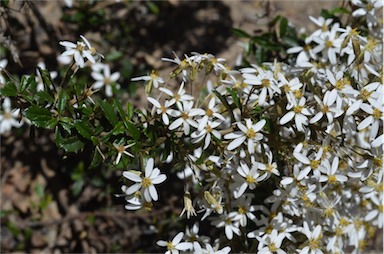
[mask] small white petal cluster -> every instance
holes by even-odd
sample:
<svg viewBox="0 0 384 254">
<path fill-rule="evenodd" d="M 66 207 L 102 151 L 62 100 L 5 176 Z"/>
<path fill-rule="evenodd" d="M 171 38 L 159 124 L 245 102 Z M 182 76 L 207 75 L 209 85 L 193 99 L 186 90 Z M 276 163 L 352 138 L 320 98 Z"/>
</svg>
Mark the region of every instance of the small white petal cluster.
<svg viewBox="0 0 384 254">
<path fill-rule="evenodd" d="M 187 220 L 194 214 L 201 220 L 209 220 L 216 231 L 222 234 L 219 245 L 228 245 L 232 240 L 245 241 L 244 246 L 253 246 L 257 253 L 344 253 L 348 247 L 353 249 L 353 253 L 363 253 L 367 238 L 374 228 L 383 227 L 383 108 L 384 87 L 381 79 L 383 54 L 382 37 L 371 20 L 366 31 L 369 35 L 363 36 L 358 29 L 344 28 L 334 20 L 310 17 L 312 21 L 321 28 L 306 38 L 306 47 L 292 47 L 287 53 L 298 54 L 291 65 L 273 63 L 234 70 L 225 65 L 225 60 L 206 54 L 194 53 L 184 58 L 162 59 L 177 65 L 169 82 L 155 74 L 133 79 L 148 81 L 148 104 L 152 109 L 144 122 L 146 126 L 153 125 L 167 133 L 167 163 L 183 164 L 183 168 L 177 175 L 187 188 L 184 198 Z M 141 201 L 149 202 L 158 198 L 154 188 L 145 187 L 143 178 L 140 173 L 125 172 L 123 176 L 136 183 L 124 190 L 128 196 L 138 192 L 145 196 L 126 200 L 138 209 L 143 206 Z M 159 241 L 158 246 L 167 247 L 167 254 L 182 251 L 201 253 L 216 253 L 210 244 L 200 237 L 188 244 L 182 242 L 183 234 L 179 233 L 171 242 Z M 166 180 L 157 170 L 155 175 L 146 172 L 145 177 L 155 184 Z M 370 10 L 365 13 L 356 9 L 353 16 L 374 15 Z M 199 85 L 208 78 L 206 88 Z M 174 91 L 168 87 L 177 85 Z M 372 3 L 375 8 L 380 4 Z M 223 248 L 222 253 L 230 250 Z"/>
</svg>

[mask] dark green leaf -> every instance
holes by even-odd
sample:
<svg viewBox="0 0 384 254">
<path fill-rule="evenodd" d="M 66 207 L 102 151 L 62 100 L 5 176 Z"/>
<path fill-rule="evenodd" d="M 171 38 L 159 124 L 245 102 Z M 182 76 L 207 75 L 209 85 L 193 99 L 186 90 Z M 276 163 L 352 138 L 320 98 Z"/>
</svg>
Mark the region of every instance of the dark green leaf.
<svg viewBox="0 0 384 254">
<path fill-rule="evenodd" d="M 121 118 L 121 119 L 125 119 L 125 115 L 126 115 L 124 111 L 120 102 L 115 100 L 113 100 L 113 103 L 115 107 L 116 107 L 119 114 Z"/>
<path fill-rule="evenodd" d="M 99 165 L 102 161 L 102 157 L 96 148 L 93 152 L 92 160 L 90 165 L 89 168 L 94 168 Z"/>
<path fill-rule="evenodd" d="M 49 90 L 51 89 L 51 85 L 53 85 L 53 82 L 50 76 L 50 74 L 48 70 L 44 70 L 38 66 L 37 68 L 41 76 L 44 86 L 44 90 L 48 91 Z"/>
<path fill-rule="evenodd" d="M 141 137 L 140 131 L 138 129 L 133 123 L 129 122 L 125 122 L 125 125 L 129 132 L 132 137 L 137 141 L 139 141 Z"/>
<path fill-rule="evenodd" d="M 286 18 L 282 17 L 281 17 L 280 21 L 280 25 L 279 32 L 280 37 L 283 37 L 286 33 L 288 25 L 288 20 Z"/>
<path fill-rule="evenodd" d="M 127 120 L 131 120 L 134 114 L 134 108 L 132 104 L 128 102 L 127 103 Z"/>
<path fill-rule="evenodd" d="M 230 94 L 233 99 L 234 102 L 238 109 L 239 108 L 241 111 L 242 109 L 242 108 L 240 100 L 235 89 L 233 89 L 227 88 L 227 90 Z"/>
<path fill-rule="evenodd" d="M 157 15 L 158 13 L 159 15 L 160 10 L 159 12 L 159 8 L 155 3 L 148 1 L 146 1 L 146 3 L 149 9 L 152 13 Z"/>
<path fill-rule="evenodd" d="M 74 123 L 74 125 L 77 131 L 85 138 L 90 140 L 93 134 L 91 127 L 87 124 L 87 122 L 80 120 L 75 120 Z"/>
<path fill-rule="evenodd" d="M 10 97 L 17 96 L 18 92 L 18 90 L 16 86 L 13 82 L 9 81 L 5 83 L 5 85 L 0 91 L 1 95 L 4 96 Z"/>
<path fill-rule="evenodd" d="M 111 134 L 116 135 L 125 133 L 126 130 L 124 125 L 123 122 L 120 122 L 116 124 L 111 132 Z"/>
<path fill-rule="evenodd" d="M 59 146 L 65 150 L 67 152 L 75 152 L 75 153 L 79 151 L 84 148 L 84 143 L 80 141 L 77 137 L 69 137 L 71 138 L 66 138 L 61 140 L 59 144 Z"/>
<path fill-rule="evenodd" d="M 47 123 L 53 119 L 54 119 L 51 114 L 51 113 L 48 109 L 37 107 L 39 106 L 33 106 L 26 110 L 26 117 L 35 125 L 39 127 L 51 128 L 47 126 Z"/>
<path fill-rule="evenodd" d="M 231 30 L 234 35 L 240 38 L 249 38 L 251 37 L 248 33 L 241 29 L 237 28 L 232 28 Z"/>
<path fill-rule="evenodd" d="M 119 122 L 118 117 L 117 117 L 112 105 L 108 102 L 106 101 L 98 100 L 99 104 L 105 115 L 105 116 L 111 124 L 112 125 L 114 126 L 115 125 Z"/>
<path fill-rule="evenodd" d="M 69 96 L 65 90 L 61 89 L 58 94 L 57 110 L 60 116 L 61 115 L 62 115 L 68 104 L 68 102 Z"/>
<path fill-rule="evenodd" d="M 231 119 L 234 123 L 236 121 L 232 110 L 228 102 L 225 97 L 220 94 L 220 93 L 215 90 L 212 92 L 214 92 L 216 96 L 217 96 L 227 109 L 230 114 Z"/>
<path fill-rule="evenodd" d="M 35 83 L 36 81 L 35 76 L 33 73 L 31 76 L 27 77 L 28 76 L 23 76 L 20 83 L 20 92 L 23 93 L 32 83 L 33 82 Z"/>
</svg>

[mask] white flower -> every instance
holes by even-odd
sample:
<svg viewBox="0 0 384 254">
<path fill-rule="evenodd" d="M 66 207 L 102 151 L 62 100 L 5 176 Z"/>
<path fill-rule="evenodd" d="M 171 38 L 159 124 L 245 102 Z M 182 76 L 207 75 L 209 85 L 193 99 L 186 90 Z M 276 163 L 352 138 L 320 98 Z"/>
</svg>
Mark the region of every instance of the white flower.
<svg viewBox="0 0 384 254">
<path fill-rule="evenodd" d="M 99 73 L 100 72 L 93 71 L 91 74 L 92 78 L 96 80 L 96 82 L 91 86 L 96 89 L 100 89 L 101 87 L 105 86 L 105 94 L 109 97 L 113 96 L 112 84 L 113 85 L 115 85 L 117 89 L 120 85 L 116 84 L 117 81 L 120 77 L 120 73 L 116 72 L 112 74 L 111 73 L 109 65 L 105 64 L 102 69 L 103 70 L 103 74 Z"/>
<path fill-rule="evenodd" d="M 340 49 L 342 41 L 341 39 L 337 37 L 337 33 L 336 33 L 339 26 L 338 22 L 332 26 L 332 29 L 328 32 L 324 33 L 320 36 L 313 36 L 312 39 L 318 44 L 314 49 L 313 47 L 313 52 L 316 54 L 321 52 L 322 50 L 323 54 L 323 57 L 328 60 L 332 64 L 336 64 L 337 62 L 336 54 L 340 53 Z"/>
<path fill-rule="evenodd" d="M 244 143 L 247 139 L 247 145 L 249 153 L 252 154 L 256 151 L 254 147 L 256 143 L 257 142 L 263 139 L 263 135 L 259 132 L 264 126 L 266 124 L 266 120 L 264 119 L 261 120 L 255 124 L 253 124 L 251 119 L 245 119 L 246 123 L 246 125 L 245 125 L 240 122 L 237 123 L 237 127 L 241 130 L 233 133 L 230 133 L 224 136 L 225 139 L 234 139 L 234 140 L 230 142 L 227 148 L 230 151 L 238 147 Z"/>
<path fill-rule="evenodd" d="M 140 176 L 132 172 L 128 171 L 123 172 L 123 176 L 136 183 L 127 189 L 126 194 L 130 195 L 143 188 L 143 192 L 145 201 L 150 202 L 153 200 L 156 201 L 158 200 L 158 195 L 156 189 L 154 185 L 162 183 L 166 180 L 166 174 L 160 174 L 160 170 L 158 168 L 154 168 L 154 159 L 150 157 L 147 161 L 145 168 L 145 176 Z"/>
<path fill-rule="evenodd" d="M 198 125 L 196 121 L 191 118 L 198 115 L 202 115 L 204 114 L 204 110 L 197 108 L 192 108 L 194 103 L 193 101 L 186 101 L 178 105 L 179 109 L 177 115 L 180 117 L 174 121 L 169 127 L 169 130 L 173 130 L 176 129 L 182 125 L 183 125 L 184 134 L 187 135 L 190 133 L 190 126 L 196 127 L 197 129 Z"/>
<path fill-rule="evenodd" d="M 166 250 L 165 254 L 178 254 L 180 250 L 181 251 L 185 251 L 193 248 L 193 244 L 189 242 L 181 242 L 184 235 L 184 233 L 183 232 L 179 232 L 172 240 L 173 241 L 167 241 L 161 240 L 157 241 L 157 245 L 161 246 L 162 247 L 167 247 L 167 252 Z"/>
<path fill-rule="evenodd" d="M 156 88 L 160 87 L 159 86 L 159 84 L 163 84 L 164 82 L 164 80 L 160 77 L 158 72 L 154 71 L 152 71 L 151 74 L 150 74 L 143 76 L 132 78 L 131 81 L 137 81 L 141 80 L 148 81 L 148 82 L 147 86 L 150 87 L 153 85 Z"/>
<path fill-rule="evenodd" d="M 161 114 L 162 118 L 163 121 L 165 125 L 169 125 L 169 119 L 168 115 L 174 117 L 176 117 L 180 115 L 180 112 L 174 110 L 170 108 L 171 105 L 169 101 L 168 100 L 164 102 L 164 105 L 160 104 L 161 103 L 157 100 L 153 98 L 149 97 L 147 97 L 147 100 L 153 104 L 157 109 L 157 111 L 156 109 L 157 114 Z"/>
<path fill-rule="evenodd" d="M 115 162 L 115 164 L 116 166 L 119 162 L 122 156 L 122 154 L 125 154 L 131 157 L 134 157 L 131 153 L 127 152 L 126 149 L 131 147 L 136 144 L 134 143 L 127 145 L 123 146 L 125 145 L 121 145 L 114 143 L 113 144 L 113 145 L 118 152 Z"/>
<path fill-rule="evenodd" d="M 291 98 L 291 104 L 290 102 L 287 106 L 287 110 L 292 110 L 288 112 L 280 119 L 280 125 L 283 125 L 289 122 L 294 118 L 297 130 L 301 132 L 305 132 L 303 125 L 307 125 L 308 124 L 308 120 L 307 116 L 311 115 L 311 112 L 305 107 L 306 99 L 302 96 L 298 102 L 295 98 Z"/>
<path fill-rule="evenodd" d="M 304 221 L 302 233 L 305 234 L 308 240 L 305 247 L 301 250 L 300 250 L 299 254 L 305 254 L 309 253 L 312 254 L 322 254 L 321 248 L 322 240 L 322 229 L 321 225 L 316 225 L 315 229 L 311 230 L 308 225 L 307 221 Z"/>
<path fill-rule="evenodd" d="M 258 250 L 257 254 L 275 254 L 273 253 L 282 254 L 286 254 L 286 252 L 280 248 L 283 240 L 284 240 L 285 236 L 285 234 L 284 233 L 280 233 L 275 229 L 273 229 L 271 233 L 271 234 L 266 235 L 263 237 L 256 236 L 257 240 L 259 241 Z"/>
<path fill-rule="evenodd" d="M 209 148 L 208 147 L 211 141 L 211 135 L 220 140 L 221 138 L 221 134 L 218 132 L 220 131 L 214 130 L 222 123 L 217 121 L 214 122 L 208 121 L 204 127 L 203 125 L 203 129 L 199 130 L 197 130 L 191 134 L 192 141 L 193 143 L 197 143 L 201 141 L 205 137 L 204 145 L 203 149 Z"/>
<path fill-rule="evenodd" d="M 92 63 L 96 62 L 93 56 L 91 55 L 95 53 L 95 52 L 94 48 L 90 46 L 90 44 L 87 39 L 83 36 L 82 35 L 80 36 L 83 41 L 78 41 L 76 44 L 72 42 L 67 41 L 63 41 L 59 42 L 59 44 L 66 47 L 66 51 L 65 51 L 60 55 L 65 56 L 73 56 L 75 62 L 80 68 L 84 67 L 85 63 L 84 59 L 86 58 L 88 60 Z"/>
<path fill-rule="evenodd" d="M 170 90 L 166 88 L 162 87 L 158 89 L 163 92 L 172 97 L 170 100 L 169 106 L 170 105 L 177 104 L 177 106 L 179 106 L 184 102 L 191 101 L 195 98 L 194 97 L 188 94 L 186 94 L 186 92 L 184 88 L 184 82 L 182 82 L 179 89 L 177 93 L 175 94 Z"/>
<path fill-rule="evenodd" d="M 242 161 L 241 161 L 237 171 L 243 178 L 243 180 L 245 180 L 241 185 L 241 186 L 234 191 L 234 196 L 236 199 L 243 195 L 246 189 L 248 188 L 252 190 L 255 189 L 257 183 L 263 180 L 267 177 L 267 173 L 261 176 L 260 175 L 258 171 L 258 162 L 253 163 L 251 170 L 249 168 L 247 164 Z"/>
<path fill-rule="evenodd" d="M 337 183 L 338 182 L 342 183 L 347 181 L 348 177 L 344 175 L 340 174 L 336 174 L 337 171 L 339 167 L 339 158 L 335 156 L 332 163 L 332 167 L 330 164 L 328 160 L 329 159 L 324 160 L 322 165 L 319 166 L 319 171 L 326 175 L 321 175 L 319 179 L 320 182 L 326 182 L 329 184 L 333 185 Z"/>
<path fill-rule="evenodd" d="M 11 109 L 11 100 L 7 97 L 6 96 L 2 105 L 3 112 L 0 115 L 0 134 L 3 134 L 11 130 L 12 127 L 20 128 L 24 123 L 16 119 L 19 117 L 20 109 Z"/>
<path fill-rule="evenodd" d="M 199 124 L 198 129 L 201 130 L 205 128 L 207 124 L 208 120 L 213 120 L 214 117 L 221 120 L 221 121 L 225 121 L 225 119 L 222 115 L 218 113 L 218 109 L 215 107 L 216 101 L 215 97 L 211 98 L 208 104 L 208 108 L 206 109 L 204 117 L 200 120 L 199 119 Z"/>
<path fill-rule="evenodd" d="M 312 118 L 308 121 L 312 124 L 317 122 L 325 115 L 326 115 L 328 122 L 329 125 L 333 122 L 333 118 L 339 116 L 344 112 L 334 107 L 331 107 L 332 105 L 335 101 L 329 100 L 328 97 L 329 97 L 331 93 L 330 91 L 326 91 L 324 95 L 323 102 L 317 95 L 313 95 L 320 108 L 319 109 L 318 113 Z"/>
<path fill-rule="evenodd" d="M 383 110 L 383 106 L 376 101 L 371 101 L 372 108 L 369 104 L 363 103 L 360 107 L 361 109 L 368 114 L 370 115 L 360 122 L 360 123 L 357 127 L 358 130 L 362 130 L 366 128 L 371 124 L 370 139 L 375 139 L 378 133 L 380 125 L 380 123 L 382 123 L 384 119 Z"/>
<path fill-rule="evenodd" d="M 229 214 L 227 215 L 220 215 L 220 217 L 212 222 L 212 224 L 218 228 L 220 228 L 224 227 L 225 229 L 225 234 L 228 240 L 231 240 L 233 237 L 233 233 L 234 233 L 239 236 L 240 236 L 241 232 L 239 228 L 239 222 L 235 220 L 234 216 Z"/>
<path fill-rule="evenodd" d="M 259 96 L 259 102 L 258 102 L 260 106 L 263 106 L 267 100 L 267 95 L 269 95 L 269 99 L 273 98 L 273 95 L 276 93 L 280 94 L 280 90 L 278 86 L 277 87 L 277 82 L 274 78 L 273 72 L 267 70 L 267 71 L 262 70 L 261 68 L 257 68 L 258 75 L 251 74 L 245 73 L 244 72 L 243 76 L 245 80 L 243 81 L 247 84 L 253 85 L 257 85 L 262 87 Z"/>
<path fill-rule="evenodd" d="M 8 61 L 7 59 L 3 59 L 1 60 L 0 61 L 0 88 L 3 87 L 4 83 L 5 85 L 5 79 L 2 73 L 3 73 L 3 69 L 5 69 L 6 65 L 7 67 Z"/>
</svg>

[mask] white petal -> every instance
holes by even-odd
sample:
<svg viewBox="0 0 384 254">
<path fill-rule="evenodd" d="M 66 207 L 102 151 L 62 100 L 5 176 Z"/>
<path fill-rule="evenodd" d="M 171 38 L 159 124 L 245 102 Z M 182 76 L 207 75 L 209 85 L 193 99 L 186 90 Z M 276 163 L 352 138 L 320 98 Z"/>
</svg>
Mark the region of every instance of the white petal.
<svg viewBox="0 0 384 254">
<path fill-rule="evenodd" d="M 292 119 L 295 115 L 296 114 L 292 111 L 290 111 L 287 113 L 281 118 L 279 123 L 281 124 L 279 125 L 283 125 L 292 120 Z"/>
<path fill-rule="evenodd" d="M 128 171 L 124 171 L 123 174 L 123 176 L 127 178 L 132 181 L 137 182 L 141 182 L 142 180 L 143 179 L 139 176 L 133 173 Z"/>
<path fill-rule="evenodd" d="M 228 145 L 227 149 L 230 151 L 238 147 L 242 144 L 243 144 L 246 139 L 246 138 L 247 137 L 244 136 L 240 137 L 234 140 Z"/>
<path fill-rule="evenodd" d="M 184 233 L 182 232 L 180 232 L 173 238 L 172 243 L 175 245 L 177 245 L 182 239 L 184 235 Z"/>
</svg>

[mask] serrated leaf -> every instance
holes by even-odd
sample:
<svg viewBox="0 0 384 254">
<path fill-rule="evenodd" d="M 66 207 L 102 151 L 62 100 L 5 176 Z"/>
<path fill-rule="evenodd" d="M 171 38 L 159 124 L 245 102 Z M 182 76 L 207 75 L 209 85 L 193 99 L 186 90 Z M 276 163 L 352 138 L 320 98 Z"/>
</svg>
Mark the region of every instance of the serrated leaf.
<svg viewBox="0 0 384 254">
<path fill-rule="evenodd" d="M 98 152 L 96 148 L 93 152 L 92 160 L 90 165 L 89 168 L 94 168 L 99 165 L 102 161 L 102 157 L 99 152 Z"/>
<path fill-rule="evenodd" d="M 111 132 L 111 134 L 116 135 L 125 133 L 126 130 L 124 125 L 123 122 L 120 122 L 116 124 Z"/>
<path fill-rule="evenodd" d="M 28 76 L 23 76 L 20 83 L 20 92 L 22 93 L 33 83 L 31 82 L 36 82 L 35 76 L 33 73 L 31 76 L 27 77 Z"/>
<path fill-rule="evenodd" d="M 13 82 L 9 81 L 7 82 L 6 82 L 5 86 L 0 90 L 0 94 L 3 96 L 12 97 L 17 96 L 18 92 L 18 90 L 16 86 Z"/>
<path fill-rule="evenodd" d="M 81 120 L 75 120 L 74 123 L 74 125 L 76 129 L 80 134 L 81 135 L 85 138 L 90 140 L 93 134 L 92 130 L 89 125 L 85 122 Z"/>
<path fill-rule="evenodd" d="M 68 104 L 69 96 L 65 90 L 61 89 L 58 94 L 57 109 L 59 115 L 62 115 Z"/>
<path fill-rule="evenodd" d="M 131 120 L 134 114 L 134 108 L 132 104 L 128 102 L 127 103 L 127 119 L 130 120 Z"/>
<path fill-rule="evenodd" d="M 47 124 L 50 121 L 55 118 L 52 117 L 51 113 L 48 109 L 37 107 L 39 106 L 32 106 L 26 110 L 26 117 L 35 125 L 39 127 L 48 128 L 49 128 Z"/>
<path fill-rule="evenodd" d="M 50 74 L 48 70 L 45 70 L 41 68 L 38 65 L 37 68 L 41 76 L 41 78 L 43 82 L 44 86 L 44 90 L 48 91 L 49 89 L 50 91 L 51 85 L 53 85 L 53 82 L 50 76 Z"/>
<path fill-rule="evenodd" d="M 121 103 L 115 100 L 113 100 L 113 103 L 115 107 L 116 107 L 119 114 L 122 120 L 123 119 L 124 119 L 126 114 L 125 113 L 122 107 Z"/>
<path fill-rule="evenodd" d="M 125 122 L 125 125 L 129 132 L 132 137 L 137 141 L 139 141 L 141 137 L 141 134 L 137 127 L 132 123 L 130 122 Z"/>
<path fill-rule="evenodd" d="M 105 116 L 110 123 L 114 126 L 115 125 L 119 122 L 118 117 L 117 117 L 113 107 L 110 103 L 106 101 L 98 100 L 100 106 L 105 115 Z"/>
<path fill-rule="evenodd" d="M 76 153 L 82 149 L 83 149 L 84 145 L 84 143 L 80 141 L 77 137 L 72 137 L 68 138 L 64 138 L 60 140 L 59 147 L 63 148 L 66 152 L 72 152 Z"/>
</svg>

